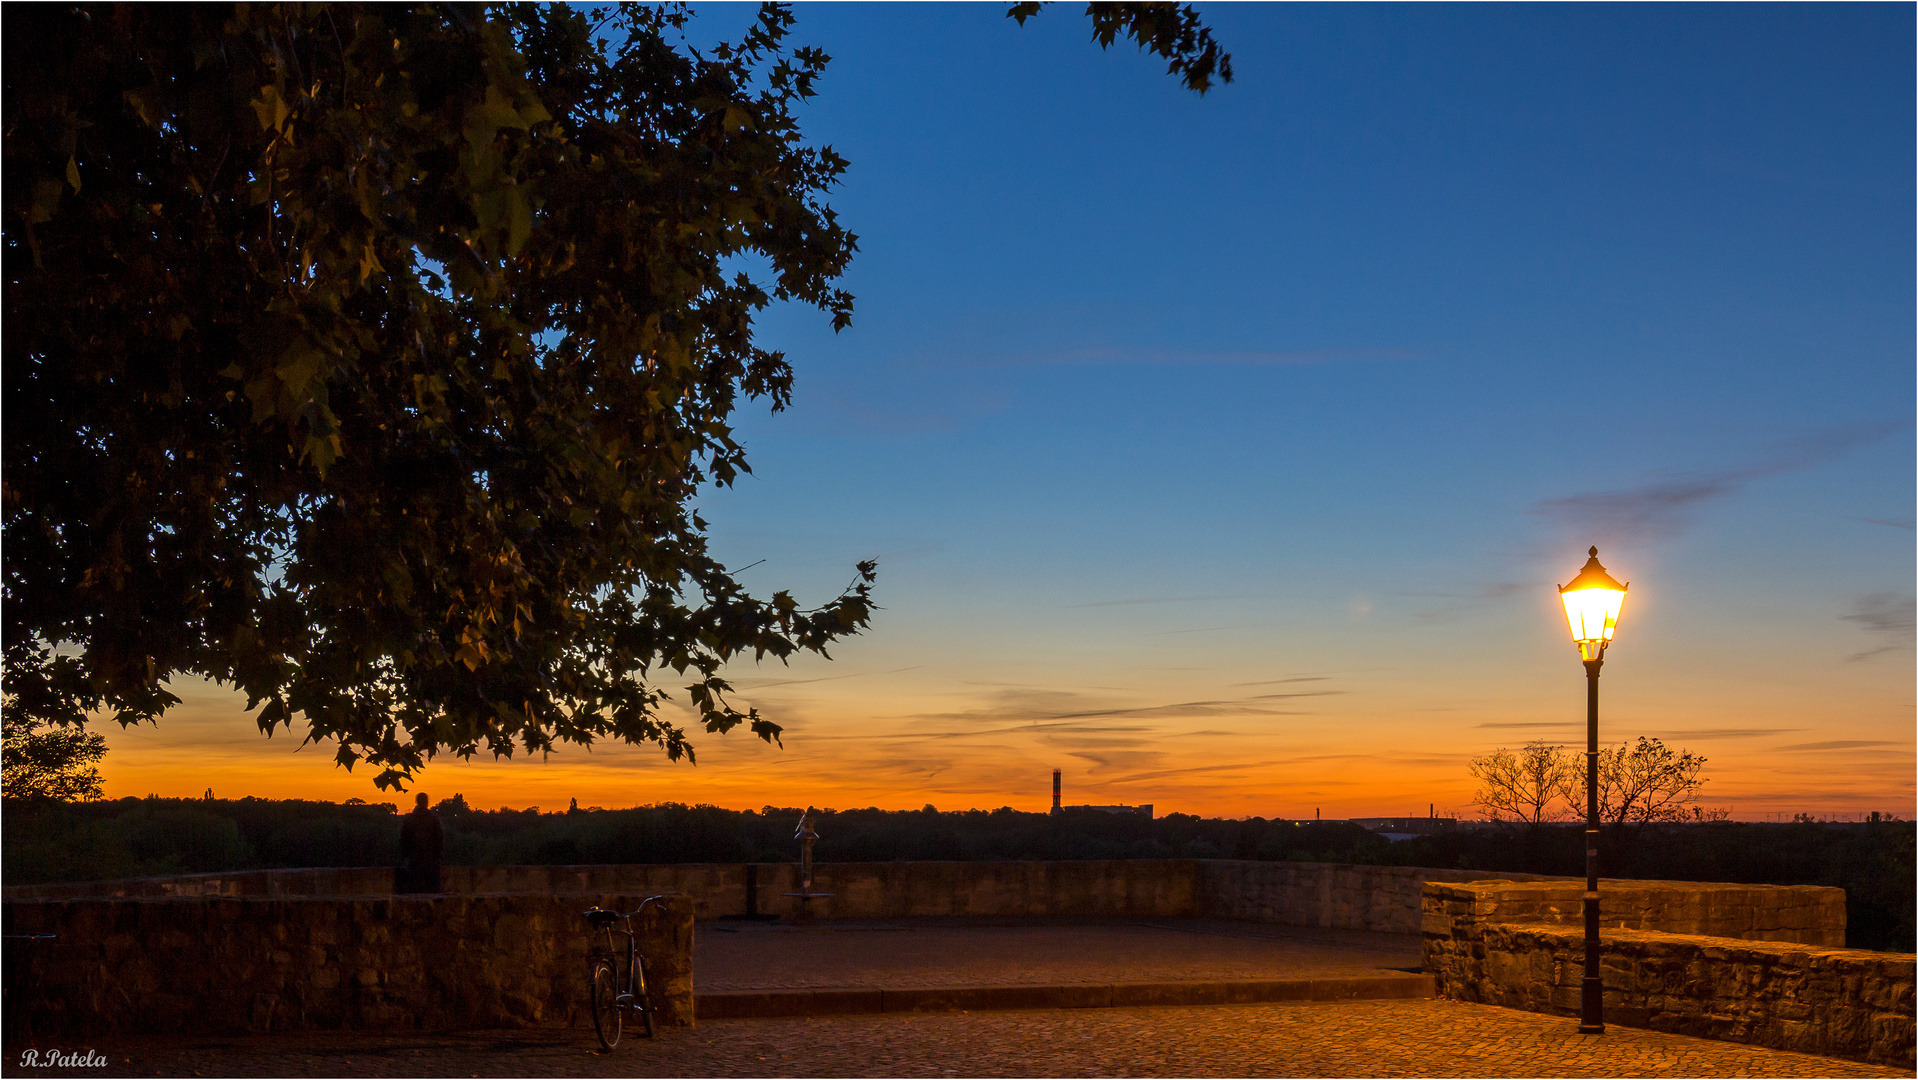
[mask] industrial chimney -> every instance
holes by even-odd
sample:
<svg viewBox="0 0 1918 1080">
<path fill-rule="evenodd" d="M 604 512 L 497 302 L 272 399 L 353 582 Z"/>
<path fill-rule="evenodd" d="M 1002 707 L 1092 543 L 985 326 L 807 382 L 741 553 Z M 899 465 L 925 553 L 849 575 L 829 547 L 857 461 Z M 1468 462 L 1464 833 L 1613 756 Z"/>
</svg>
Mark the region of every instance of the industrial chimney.
<svg viewBox="0 0 1918 1080">
<path fill-rule="evenodd" d="M 1061 770 L 1056 768 L 1052 771 L 1052 813 L 1059 813 L 1061 808 Z"/>
</svg>

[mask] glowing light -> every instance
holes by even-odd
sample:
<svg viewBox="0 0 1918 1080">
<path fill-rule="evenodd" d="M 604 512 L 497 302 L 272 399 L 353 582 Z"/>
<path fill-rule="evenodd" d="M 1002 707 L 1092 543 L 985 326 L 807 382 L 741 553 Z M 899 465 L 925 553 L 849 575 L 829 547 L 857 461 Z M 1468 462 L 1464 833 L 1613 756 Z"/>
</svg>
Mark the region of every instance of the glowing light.
<svg viewBox="0 0 1918 1080">
<path fill-rule="evenodd" d="M 1573 639 L 1585 660 L 1601 659 L 1607 644 L 1613 639 L 1619 615 L 1628 585 L 1616 582 L 1598 561 L 1596 547 L 1591 547 L 1589 560 L 1573 580 L 1559 589 Z"/>
</svg>

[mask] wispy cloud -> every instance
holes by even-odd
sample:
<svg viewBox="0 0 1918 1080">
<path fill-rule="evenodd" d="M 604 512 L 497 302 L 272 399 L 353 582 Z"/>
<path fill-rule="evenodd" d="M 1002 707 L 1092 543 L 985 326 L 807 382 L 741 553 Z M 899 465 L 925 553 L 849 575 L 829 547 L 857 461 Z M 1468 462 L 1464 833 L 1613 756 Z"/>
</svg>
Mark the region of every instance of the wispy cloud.
<svg viewBox="0 0 1918 1080">
<path fill-rule="evenodd" d="M 1444 767 L 1455 766 L 1469 759 L 1469 754 L 1457 753 L 1459 754 L 1415 756 L 1395 756 L 1391 759 L 1396 766 Z"/>
<path fill-rule="evenodd" d="M 1406 591 L 1399 594 L 1412 597 L 1483 601 L 1495 600 L 1518 594 L 1539 587 L 1534 583 L 1500 582 L 1488 582 L 1456 591 L 1427 592 L 1417 591 Z"/>
<path fill-rule="evenodd" d="M 1708 740 L 1759 737 L 1803 730 L 1799 728 L 1705 728 L 1701 729 L 1671 730 L 1662 733 L 1662 738 L 1677 739 Z"/>
<path fill-rule="evenodd" d="M 1702 728 L 1696 729 L 1673 730 L 1658 733 L 1658 737 L 1668 739 L 1706 740 L 1765 736 L 1802 730 L 1798 728 Z M 1578 729 L 1584 726 L 1582 721 L 1567 720 L 1563 721 L 1490 722 L 1474 725 L 1479 729 L 1547 730 Z M 1602 732 L 1603 737 L 1616 738 L 1616 733 Z"/>
<path fill-rule="evenodd" d="M 1866 523 L 1877 524 L 1909 531 L 1914 531 L 1914 521 L 1910 519 L 1886 519 L 1858 517 L 1853 519 Z"/>
<path fill-rule="evenodd" d="M 1093 709 L 1080 712 L 1058 714 L 1054 719 L 1084 719 L 1104 717 L 1166 718 L 1252 714 L 1263 715 L 1297 715 L 1300 711 L 1268 708 L 1268 703 L 1283 700 L 1328 696 L 1346 693 L 1337 689 L 1289 694 L 1268 694 L 1236 699 L 1203 700 L 1126 708 Z"/>
<path fill-rule="evenodd" d="M 834 396 L 821 398 L 821 405 L 858 428 L 888 434 L 913 434 L 954 430 L 960 426 L 960 418 L 949 413 L 894 409 L 862 403 L 845 397 Z"/>
<path fill-rule="evenodd" d="M 942 553 L 946 548 L 946 544 L 934 542 L 916 547 L 898 551 L 881 553 L 873 558 L 883 565 L 895 564 L 914 561 L 927 556 Z"/>
<path fill-rule="evenodd" d="M 1558 728 L 1580 726 L 1583 722 L 1566 720 L 1562 721 L 1495 722 L 1481 723 L 1474 726 L 1480 729 L 1520 729 L 1543 728 Z"/>
<path fill-rule="evenodd" d="M 1237 761 L 1221 764 L 1210 764 L 1202 766 L 1159 770 L 1118 776 L 1108 779 L 1108 783 L 1133 783 L 1184 775 L 1203 774 L 1234 775 L 1257 769 L 1266 768 L 1288 764 L 1288 760 L 1273 759 L 1253 762 L 1241 762 Z"/>
<path fill-rule="evenodd" d="M 1258 350 L 1117 348 L 1046 350 L 974 356 L 969 361 L 971 366 L 990 367 L 1071 365 L 1138 365 L 1171 366 L 1227 365 L 1254 366 L 1312 366 L 1337 363 L 1421 360 L 1421 353 L 1404 348 L 1380 347 L 1303 350 Z"/>
<path fill-rule="evenodd" d="M 1541 500 L 1529 512 L 1548 518 L 1569 530 L 1602 542 L 1666 540 L 1689 528 L 1696 507 L 1737 493 L 1754 481 L 1822 466 L 1858 448 L 1883 439 L 1911 424 L 1907 419 L 1844 425 L 1784 444 L 1771 457 L 1754 463 L 1713 472 L 1683 474 L 1629 488 Z"/>
<path fill-rule="evenodd" d="M 1397 595 L 1417 598 L 1450 601 L 1442 606 L 1410 612 L 1412 619 L 1427 623 L 1443 623 L 1455 621 L 1481 605 L 1498 601 L 1540 587 L 1536 584 L 1508 582 L 1488 582 L 1452 591 L 1404 591 Z"/>
<path fill-rule="evenodd" d="M 744 691 L 756 691 L 774 687 L 825 682 L 918 670 L 922 665 L 912 666 L 873 672 L 857 672 L 840 675 L 792 679 L 773 679 L 763 680 L 749 677 L 730 680 L 737 690 Z"/>
<path fill-rule="evenodd" d="M 1116 739 L 1130 743 L 1177 738 L 1177 733 L 1159 726 L 1155 721 L 1311 715 L 1310 699 L 1345 694 L 1343 690 L 1322 689 L 1140 704 L 1126 703 L 1121 696 L 1034 688 L 1012 688 L 986 694 L 961 710 L 910 714 L 888 718 L 911 725 L 910 730 L 861 738 L 923 740 L 977 739 L 1018 735 L 1046 740 L 1070 739 L 1081 745 L 1090 741 L 1105 745 Z"/>
<path fill-rule="evenodd" d="M 1838 617 L 1858 624 L 1868 633 L 1882 637 L 1885 643 L 1876 648 L 1855 654 L 1847 659 L 1856 662 L 1885 653 L 1910 650 L 1914 643 L 1914 625 L 1915 601 L 1912 595 L 1893 593 L 1874 593 L 1859 599 L 1850 613 Z"/>
<path fill-rule="evenodd" d="M 1882 746 L 1896 746 L 1905 744 L 1891 740 L 1836 740 L 1834 741 L 1794 744 L 1776 747 L 1780 750 L 1793 751 L 1814 751 L 1848 749 Z"/>
<path fill-rule="evenodd" d="M 1125 598 L 1066 605 L 1069 609 L 1109 607 L 1115 606 L 1148 605 L 1183 603 L 1222 599 L 1222 596 L 1208 595 L 1202 596 Z"/>
</svg>

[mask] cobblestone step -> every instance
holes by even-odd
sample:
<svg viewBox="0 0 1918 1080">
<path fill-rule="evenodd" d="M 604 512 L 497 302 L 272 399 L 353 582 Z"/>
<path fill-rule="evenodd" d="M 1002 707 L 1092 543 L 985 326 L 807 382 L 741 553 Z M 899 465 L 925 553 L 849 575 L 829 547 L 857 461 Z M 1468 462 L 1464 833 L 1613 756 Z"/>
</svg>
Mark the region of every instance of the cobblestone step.
<svg viewBox="0 0 1918 1080">
<path fill-rule="evenodd" d="M 1400 974 L 1360 977 L 1136 983 L 887 988 L 834 988 L 720 991 L 695 994 L 695 1012 L 698 1020 L 924 1012 L 960 1012 L 1022 1009 L 1240 1005 L 1272 1002 L 1341 1001 L 1432 998 L 1433 982 L 1431 975 Z"/>
</svg>

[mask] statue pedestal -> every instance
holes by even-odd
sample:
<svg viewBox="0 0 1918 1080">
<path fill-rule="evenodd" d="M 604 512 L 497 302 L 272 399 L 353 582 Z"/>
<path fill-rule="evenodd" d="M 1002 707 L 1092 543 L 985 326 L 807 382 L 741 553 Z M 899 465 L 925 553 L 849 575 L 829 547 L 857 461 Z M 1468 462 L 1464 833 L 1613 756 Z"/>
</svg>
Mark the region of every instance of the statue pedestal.
<svg viewBox="0 0 1918 1080">
<path fill-rule="evenodd" d="M 798 901 L 797 910 L 783 920 L 794 925 L 810 925 L 817 920 L 810 906 L 810 901 L 830 898 L 836 894 L 807 892 L 781 893 L 782 897 L 794 898 Z"/>
</svg>

